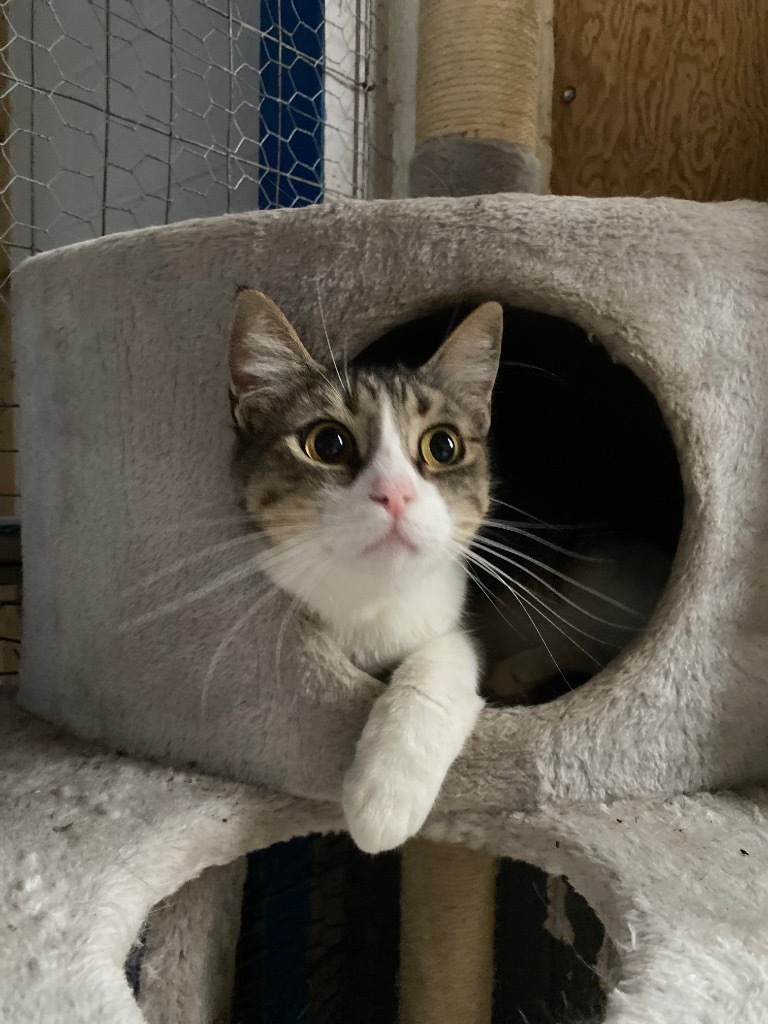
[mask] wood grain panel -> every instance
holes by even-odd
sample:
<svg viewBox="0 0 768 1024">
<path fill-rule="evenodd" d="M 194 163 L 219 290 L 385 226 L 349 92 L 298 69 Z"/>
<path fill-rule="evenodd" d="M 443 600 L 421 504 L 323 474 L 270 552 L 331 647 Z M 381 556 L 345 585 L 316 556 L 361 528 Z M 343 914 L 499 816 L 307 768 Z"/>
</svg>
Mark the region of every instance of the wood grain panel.
<svg viewBox="0 0 768 1024">
<path fill-rule="evenodd" d="M 768 199 L 768 0 L 555 0 L 555 70 L 553 100 L 553 192 L 597 196 L 636 195 L 667 195 L 705 201 L 741 198 Z M 571 86 L 577 91 L 572 103 L 564 103 L 562 93 Z"/>
</svg>

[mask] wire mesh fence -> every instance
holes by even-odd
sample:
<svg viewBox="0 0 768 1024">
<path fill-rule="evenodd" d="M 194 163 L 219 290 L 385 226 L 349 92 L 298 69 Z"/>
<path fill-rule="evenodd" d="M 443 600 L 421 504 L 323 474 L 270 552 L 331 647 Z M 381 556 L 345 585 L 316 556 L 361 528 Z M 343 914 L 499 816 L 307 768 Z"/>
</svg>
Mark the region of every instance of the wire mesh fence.
<svg viewBox="0 0 768 1024">
<path fill-rule="evenodd" d="M 366 198 L 370 192 L 369 160 L 372 147 L 372 79 L 379 29 L 371 0 L 6 0 L 0 4 L 1 99 L 0 110 L 0 212 L 3 245 L 0 272 L 0 528 L 16 515 L 13 374 L 9 282 L 14 268 L 28 255 L 106 234 L 195 217 L 320 202 L 327 197 Z M 0 583 L 0 680 L 16 671 L 19 587 Z"/>
<path fill-rule="evenodd" d="M 11 0 L 3 6 L 7 134 L 2 148 L 7 163 L 5 240 L 17 257 L 106 233 L 197 216 L 318 201 L 328 194 L 361 197 L 367 195 L 366 164 L 370 122 L 370 73 L 376 28 L 370 7 L 361 0 L 142 0 Z"/>
</svg>

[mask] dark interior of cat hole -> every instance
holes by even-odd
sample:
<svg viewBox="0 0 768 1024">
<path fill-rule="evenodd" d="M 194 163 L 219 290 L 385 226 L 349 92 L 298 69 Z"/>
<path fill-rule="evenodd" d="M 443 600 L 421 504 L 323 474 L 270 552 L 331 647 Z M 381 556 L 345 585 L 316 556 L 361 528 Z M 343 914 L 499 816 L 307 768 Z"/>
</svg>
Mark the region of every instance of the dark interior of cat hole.
<svg viewBox="0 0 768 1024">
<path fill-rule="evenodd" d="M 491 518 L 517 523 L 531 535 L 495 534 L 525 553 L 527 568 L 556 588 L 560 580 L 529 559 L 536 558 L 549 565 L 551 549 L 533 538 L 538 537 L 567 549 L 587 533 L 599 544 L 601 538 L 654 545 L 672 559 L 682 530 L 683 490 L 676 451 L 656 400 L 635 374 L 612 360 L 605 349 L 571 321 L 519 308 L 505 308 L 502 355 L 493 397 L 490 445 L 494 479 L 494 496 L 507 504 L 492 506 Z M 418 366 L 427 360 L 474 305 L 461 302 L 436 313 L 395 327 L 368 347 L 356 361 L 365 364 Z M 526 703 L 545 703 L 576 687 L 597 672 L 563 672 L 552 663 L 552 676 L 526 694 Z M 578 641 L 579 633 L 562 609 L 556 626 Z M 474 575 L 482 582 L 484 571 L 473 568 Z"/>
</svg>

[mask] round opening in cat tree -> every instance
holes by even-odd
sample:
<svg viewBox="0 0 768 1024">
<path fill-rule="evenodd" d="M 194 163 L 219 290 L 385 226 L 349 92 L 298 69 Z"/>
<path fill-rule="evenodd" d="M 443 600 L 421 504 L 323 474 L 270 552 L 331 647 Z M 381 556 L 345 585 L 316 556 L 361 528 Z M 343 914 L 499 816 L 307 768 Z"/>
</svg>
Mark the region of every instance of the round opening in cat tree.
<svg viewBox="0 0 768 1024">
<path fill-rule="evenodd" d="M 616 981 L 616 951 L 593 907 L 562 877 L 509 857 L 487 858 L 485 883 L 458 897 L 454 891 L 457 847 L 441 846 L 444 855 L 436 864 L 423 860 L 432 843 L 371 857 L 360 852 L 345 834 L 309 834 L 257 850 L 224 866 L 210 867 L 151 908 L 124 960 L 125 978 L 147 1022 L 172 1019 L 218 1021 L 242 1024 L 258 1019 L 308 1019 L 324 1024 L 345 1020 L 365 1020 L 375 1024 L 413 1018 L 408 1011 L 450 969 L 463 973 L 468 999 L 493 1007 L 493 1020 L 555 1020 L 567 1008 L 568 1020 L 603 1020 L 606 990 Z M 425 920 L 422 898 L 432 899 L 424 870 L 437 867 L 437 880 L 451 896 L 447 905 L 440 897 Z M 419 930 L 439 922 L 440 928 L 427 942 Z M 465 943 L 482 937 L 486 948 L 470 950 Z M 472 961 L 487 962 L 487 974 L 481 976 Z M 483 920 L 480 929 L 475 921 L 457 917 L 456 912 Z M 449 1019 L 437 1006 L 432 1020 Z M 416 974 L 408 968 L 413 956 L 419 958 Z"/>
<path fill-rule="evenodd" d="M 502 357 L 494 393 L 490 441 L 494 500 L 470 561 L 477 606 L 486 606 L 479 628 L 496 666 L 488 678 L 487 695 L 504 703 L 545 703 L 588 681 L 642 632 L 666 585 L 682 527 L 684 499 L 677 453 L 655 397 L 631 370 L 617 362 L 579 326 L 567 320 L 521 308 L 505 307 Z M 368 346 L 358 359 L 366 364 L 419 366 L 428 359 L 473 304 L 461 303 L 397 326 Z M 507 643 L 513 633 L 521 634 L 515 643 Z"/>
</svg>

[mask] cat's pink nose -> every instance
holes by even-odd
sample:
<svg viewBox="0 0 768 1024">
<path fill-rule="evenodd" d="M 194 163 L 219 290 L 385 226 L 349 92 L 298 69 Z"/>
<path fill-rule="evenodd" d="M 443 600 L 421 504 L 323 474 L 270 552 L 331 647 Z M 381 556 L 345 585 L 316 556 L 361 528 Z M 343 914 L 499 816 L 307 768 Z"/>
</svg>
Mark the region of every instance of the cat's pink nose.
<svg viewBox="0 0 768 1024">
<path fill-rule="evenodd" d="M 370 499 L 381 505 L 396 519 L 402 516 L 408 504 L 415 499 L 416 495 L 414 484 L 406 478 L 395 480 L 388 478 L 379 478 L 374 482 L 370 494 Z"/>
</svg>

